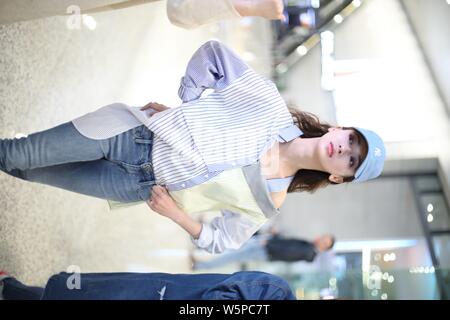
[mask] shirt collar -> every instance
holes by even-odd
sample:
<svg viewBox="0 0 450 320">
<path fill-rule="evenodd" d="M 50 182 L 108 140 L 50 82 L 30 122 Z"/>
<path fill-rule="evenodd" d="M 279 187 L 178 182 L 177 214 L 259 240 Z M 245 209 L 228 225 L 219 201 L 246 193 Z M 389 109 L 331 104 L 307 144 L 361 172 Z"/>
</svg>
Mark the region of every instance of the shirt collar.
<svg viewBox="0 0 450 320">
<path fill-rule="evenodd" d="M 299 129 L 297 125 L 294 124 L 290 126 L 279 130 L 278 134 L 279 136 L 279 141 L 282 142 L 288 142 L 304 134 L 303 133 L 300 129 Z"/>
</svg>

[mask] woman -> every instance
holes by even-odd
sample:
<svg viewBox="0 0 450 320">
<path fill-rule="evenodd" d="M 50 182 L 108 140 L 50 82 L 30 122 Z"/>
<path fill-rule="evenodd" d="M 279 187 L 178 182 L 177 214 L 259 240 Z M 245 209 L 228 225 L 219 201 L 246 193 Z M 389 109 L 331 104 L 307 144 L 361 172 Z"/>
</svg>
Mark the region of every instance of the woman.
<svg viewBox="0 0 450 320">
<path fill-rule="evenodd" d="M 152 210 L 173 220 L 188 232 L 197 246 L 213 253 L 219 253 L 228 248 L 237 249 L 270 218 L 277 214 L 288 192 L 315 190 L 326 185 L 354 181 L 363 181 L 377 177 L 381 173 L 385 157 L 384 143 L 376 134 L 366 129 L 332 127 L 321 123 L 312 115 L 288 109 L 273 83 L 255 73 L 235 54 L 220 42 L 210 41 L 199 48 L 189 62 L 178 93 L 184 103 L 178 108 L 167 108 L 153 103 L 141 108 L 115 103 L 49 130 L 33 134 L 26 138 L 0 140 L 0 169 L 12 175 L 26 180 L 38 182 L 97 197 L 124 203 L 146 201 Z M 221 213 L 210 223 L 199 223 L 190 216 L 194 212 Z M 205 89 L 214 89 L 208 96 L 204 94 Z"/>
</svg>

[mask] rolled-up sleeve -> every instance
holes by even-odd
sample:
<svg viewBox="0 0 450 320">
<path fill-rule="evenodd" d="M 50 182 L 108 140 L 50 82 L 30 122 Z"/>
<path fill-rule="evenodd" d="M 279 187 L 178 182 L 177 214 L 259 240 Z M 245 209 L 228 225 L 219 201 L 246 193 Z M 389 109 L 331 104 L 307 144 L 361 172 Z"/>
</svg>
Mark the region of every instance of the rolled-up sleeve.
<svg viewBox="0 0 450 320">
<path fill-rule="evenodd" d="M 248 65 L 244 62 L 233 52 L 223 44 L 218 41 L 212 40 L 202 45 L 193 55 L 189 62 L 184 76 L 182 77 L 178 93 L 180 99 L 184 102 L 188 102 L 199 98 L 205 89 L 215 89 L 219 90 L 226 87 L 242 75 L 245 71 L 249 69 Z"/>
<path fill-rule="evenodd" d="M 244 215 L 226 210 L 222 210 L 222 216 L 216 217 L 209 223 L 203 223 L 201 232 L 198 239 L 191 238 L 194 244 L 198 247 L 214 254 L 221 253 L 227 249 L 237 249 L 253 235 L 260 227 L 264 223 L 258 223 L 248 218 Z"/>
</svg>

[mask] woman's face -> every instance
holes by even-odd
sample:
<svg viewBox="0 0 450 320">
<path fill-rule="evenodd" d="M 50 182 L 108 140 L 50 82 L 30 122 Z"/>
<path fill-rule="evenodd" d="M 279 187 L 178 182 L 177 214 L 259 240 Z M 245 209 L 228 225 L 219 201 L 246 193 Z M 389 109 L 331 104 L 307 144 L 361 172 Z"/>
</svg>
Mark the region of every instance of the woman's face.
<svg viewBox="0 0 450 320">
<path fill-rule="evenodd" d="M 321 137 L 318 147 L 319 160 L 325 171 L 331 174 L 330 175 L 329 180 L 338 183 L 342 183 L 344 178 L 354 176 L 357 169 L 367 153 L 365 141 L 360 141 L 360 136 L 352 129 L 344 129 L 335 127 L 330 129 L 327 133 Z"/>
</svg>

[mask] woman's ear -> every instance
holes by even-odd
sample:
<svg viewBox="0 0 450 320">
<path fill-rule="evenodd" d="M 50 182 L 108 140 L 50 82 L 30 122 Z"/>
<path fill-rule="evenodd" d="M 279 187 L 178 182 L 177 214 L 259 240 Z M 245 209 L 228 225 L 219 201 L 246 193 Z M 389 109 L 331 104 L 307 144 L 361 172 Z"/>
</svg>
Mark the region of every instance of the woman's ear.
<svg viewBox="0 0 450 320">
<path fill-rule="evenodd" d="M 342 176 L 334 175 L 330 175 L 329 177 L 329 181 L 333 182 L 334 183 L 339 184 L 344 182 L 344 178 Z"/>
</svg>

